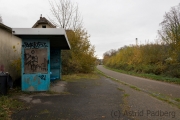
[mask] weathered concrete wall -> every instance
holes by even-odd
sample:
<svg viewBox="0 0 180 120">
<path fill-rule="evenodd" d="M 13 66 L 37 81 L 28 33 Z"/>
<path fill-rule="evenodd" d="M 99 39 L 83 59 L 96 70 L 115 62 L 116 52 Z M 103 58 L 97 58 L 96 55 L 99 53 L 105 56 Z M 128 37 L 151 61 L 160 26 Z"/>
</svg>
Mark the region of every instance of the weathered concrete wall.
<svg viewBox="0 0 180 120">
<path fill-rule="evenodd" d="M 17 72 L 14 68 L 12 68 L 11 64 L 13 61 L 19 59 L 17 58 L 21 58 L 21 49 L 22 43 L 21 39 L 13 35 L 12 34 L 11 32 L 7 30 L 0 27 L 0 66 L 4 66 L 4 72 L 9 72 L 11 75 L 13 79 L 13 80 L 17 79 L 19 76 Z"/>
</svg>

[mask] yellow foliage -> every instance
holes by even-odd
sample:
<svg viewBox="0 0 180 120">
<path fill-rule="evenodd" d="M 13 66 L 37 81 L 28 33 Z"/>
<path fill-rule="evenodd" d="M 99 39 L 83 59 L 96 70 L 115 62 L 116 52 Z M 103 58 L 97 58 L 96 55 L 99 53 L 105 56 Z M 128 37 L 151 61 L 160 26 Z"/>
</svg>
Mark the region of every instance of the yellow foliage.
<svg viewBox="0 0 180 120">
<path fill-rule="evenodd" d="M 92 46 L 89 40 L 89 36 L 85 30 L 79 29 L 75 31 L 69 30 L 66 31 L 68 38 L 69 41 L 71 45 L 71 50 L 69 51 L 62 51 L 62 56 L 63 54 L 62 61 L 62 68 L 63 74 L 80 73 L 88 73 L 93 71 L 96 63 L 96 58 L 94 54 L 95 53 L 95 49 L 93 45 Z"/>
<path fill-rule="evenodd" d="M 172 65 L 170 64 L 177 65 L 176 69 L 177 69 L 179 65 L 180 68 L 180 62 L 175 61 L 176 53 L 176 52 L 169 51 L 169 46 L 163 44 L 159 44 L 155 43 L 157 44 L 149 44 L 137 46 L 127 46 L 120 49 L 119 50 L 115 55 L 104 56 L 104 64 L 110 67 L 115 68 L 126 70 L 132 70 L 136 72 L 152 73 L 156 74 L 160 74 L 167 73 L 173 76 L 179 76 L 180 76 L 180 72 L 179 74 L 177 70 L 176 73 L 177 74 L 172 75 L 172 73 L 173 70 L 171 70 L 176 68 L 170 66 Z M 174 52 L 174 57 L 173 55 Z"/>
<path fill-rule="evenodd" d="M 12 61 L 11 65 L 16 71 L 19 76 L 21 75 L 21 58 L 19 58 L 17 59 Z"/>
</svg>

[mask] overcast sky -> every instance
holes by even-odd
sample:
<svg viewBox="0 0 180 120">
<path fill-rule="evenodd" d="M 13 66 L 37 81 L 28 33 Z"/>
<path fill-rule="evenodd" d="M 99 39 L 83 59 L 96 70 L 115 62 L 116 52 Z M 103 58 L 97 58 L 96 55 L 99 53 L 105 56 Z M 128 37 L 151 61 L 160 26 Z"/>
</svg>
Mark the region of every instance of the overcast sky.
<svg viewBox="0 0 180 120">
<path fill-rule="evenodd" d="M 138 43 L 144 44 L 146 40 L 152 42 L 157 38 L 157 32 L 160 28 L 159 23 L 162 22 L 164 14 L 169 11 L 171 7 L 178 5 L 180 2 L 179 0 L 72 0 L 73 3 L 77 3 L 79 7 L 79 10 L 83 18 L 83 25 L 84 27 L 90 35 L 91 44 L 95 45 L 96 51 L 96 55 L 102 59 L 103 53 L 111 49 L 117 49 L 126 45 L 135 44 L 135 38 L 138 38 Z M 4 24 L 12 28 L 31 28 L 34 24 L 39 18 L 41 13 L 47 19 L 50 14 L 50 6 L 48 0 L 0 0 L 0 15 L 2 16 Z"/>
</svg>

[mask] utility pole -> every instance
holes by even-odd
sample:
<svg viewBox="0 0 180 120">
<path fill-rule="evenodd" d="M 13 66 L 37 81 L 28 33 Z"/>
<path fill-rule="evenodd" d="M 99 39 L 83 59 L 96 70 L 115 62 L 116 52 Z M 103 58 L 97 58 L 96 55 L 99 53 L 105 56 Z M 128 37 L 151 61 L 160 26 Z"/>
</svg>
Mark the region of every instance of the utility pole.
<svg viewBox="0 0 180 120">
<path fill-rule="evenodd" d="M 138 44 L 138 38 L 136 38 L 136 47 Z"/>
</svg>

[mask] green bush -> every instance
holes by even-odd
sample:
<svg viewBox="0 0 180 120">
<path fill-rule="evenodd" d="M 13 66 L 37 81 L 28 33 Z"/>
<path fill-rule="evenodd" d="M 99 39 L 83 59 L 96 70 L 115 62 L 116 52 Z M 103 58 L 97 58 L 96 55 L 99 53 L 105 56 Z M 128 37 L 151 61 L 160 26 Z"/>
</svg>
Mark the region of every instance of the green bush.
<svg viewBox="0 0 180 120">
<path fill-rule="evenodd" d="M 180 64 L 170 64 L 172 65 L 168 65 L 167 70 L 166 72 L 165 70 L 165 74 L 169 76 L 180 78 Z"/>
</svg>

